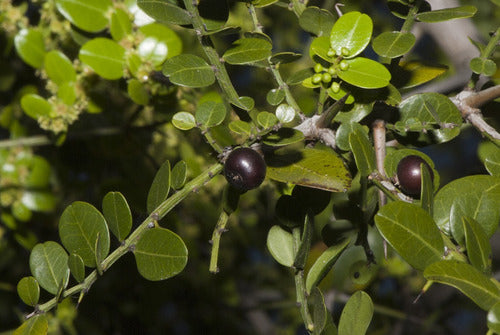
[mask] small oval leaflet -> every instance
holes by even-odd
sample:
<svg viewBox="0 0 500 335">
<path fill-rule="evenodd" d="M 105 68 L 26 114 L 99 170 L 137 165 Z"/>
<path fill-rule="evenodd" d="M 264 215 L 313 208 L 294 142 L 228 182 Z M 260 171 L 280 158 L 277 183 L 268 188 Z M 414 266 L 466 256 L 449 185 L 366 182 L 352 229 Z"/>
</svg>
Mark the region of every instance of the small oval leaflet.
<svg viewBox="0 0 500 335">
<path fill-rule="evenodd" d="M 180 237 L 168 229 L 160 228 L 153 228 L 144 232 L 136 246 L 134 253 L 139 273 L 145 278 L 149 280 L 156 281 L 167 279 L 174 276 L 182 271 L 187 263 L 188 251 L 184 243 Z"/>
</svg>

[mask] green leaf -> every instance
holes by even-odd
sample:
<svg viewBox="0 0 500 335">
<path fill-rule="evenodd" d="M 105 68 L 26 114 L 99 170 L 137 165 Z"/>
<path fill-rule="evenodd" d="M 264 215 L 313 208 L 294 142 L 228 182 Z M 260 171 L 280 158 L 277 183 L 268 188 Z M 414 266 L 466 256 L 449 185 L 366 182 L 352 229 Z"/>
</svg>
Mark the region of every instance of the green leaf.
<svg viewBox="0 0 500 335">
<path fill-rule="evenodd" d="M 434 203 L 434 218 L 438 226 L 449 235 L 456 234 L 458 240 L 463 239 L 462 221 L 459 215 L 464 215 L 474 219 L 479 223 L 489 239 L 497 229 L 500 219 L 500 178 L 486 175 L 478 175 L 476 176 L 469 176 L 455 180 L 447 184 L 437 193 Z"/>
<path fill-rule="evenodd" d="M 416 38 L 413 34 L 409 32 L 405 33 L 397 31 L 392 32 L 385 32 L 376 37 L 373 41 L 372 44 L 374 51 L 381 56 L 389 58 L 395 58 L 403 55 L 410 51 L 416 42 Z"/>
<path fill-rule="evenodd" d="M 465 18 L 471 17 L 475 15 L 477 8 L 469 5 L 470 6 L 463 6 L 452 8 L 448 8 L 418 13 L 416 17 L 418 21 L 431 23 L 436 22 L 440 22 L 454 19 Z"/>
<path fill-rule="evenodd" d="M 267 58 L 271 56 L 272 44 L 267 41 L 267 40 L 259 38 L 243 38 L 234 42 L 230 48 L 224 53 L 223 57 L 226 62 L 230 64 L 249 64 L 254 63 Z"/>
<path fill-rule="evenodd" d="M 440 129 L 432 131 L 440 142 L 444 142 L 450 140 L 459 134 L 462 122 L 462 117 L 460 112 L 453 102 L 447 97 L 438 93 L 423 93 L 416 94 L 404 100 L 400 105 L 401 121 L 408 124 L 417 121 L 428 124 L 436 124 L 440 126 Z"/>
<path fill-rule="evenodd" d="M 96 267 L 96 244 L 97 236 L 99 235 L 103 247 L 99 256 L 100 259 L 104 259 L 107 255 L 109 251 L 109 231 L 105 219 L 99 211 L 90 204 L 84 202 L 76 201 L 66 208 L 61 216 L 59 224 L 59 233 L 63 246 L 71 253 L 78 254 L 83 260 L 85 265 L 89 267 Z"/>
<path fill-rule="evenodd" d="M 465 237 L 465 243 L 468 257 L 471 264 L 483 273 L 488 274 L 491 272 L 491 261 L 492 249 L 487 235 L 477 221 L 467 216 L 462 217 L 463 229 Z"/>
<path fill-rule="evenodd" d="M 50 293 L 55 295 L 57 293 L 61 283 L 66 282 L 69 274 L 69 269 L 67 264 L 68 256 L 63 248 L 57 242 L 49 241 L 42 244 L 38 244 L 32 249 L 29 261 L 31 272 L 38 282 L 40 286 Z"/>
<path fill-rule="evenodd" d="M 130 209 L 128 204 L 124 196 L 119 192 L 109 192 L 104 196 L 102 207 L 104 216 L 107 222 L 109 228 L 113 234 L 117 237 L 119 241 L 123 241 L 127 236 L 130 232 L 132 225 L 132 217 Z"/>
<path fill-rule="evenodd" d="M 14 44 L 17 52 L 23 61 L 33 67 L 38 69 L 42 68 L 44 60 L 45 54 L 45 46 L 43 36 L 41 32 L 37 30 L 31 29 L 21 29 L 16 35 L 14 39 Z"/>
<path fill-rule="evenodd" d="M 137 50 L 139 55 L 143 61 L 149 61 L 156 67 L 160 66 L 167 58 L 171 58 L 178 55 L 182 52 L 182 42 L 178 35 L 171 29 L 161 24 L 155 23 L 151 23 L 140 28 L 138 31 L 144 35 L 144 40 L 138 45 Z"/>
<path fill-rule="evenodd" d="M 246 96 L 242 96 L 238 98 L 238 101 L 232 101 L 231 103 L 244 110 L 249 111 L 253 109 L 255 104 L 255 102 L 253 99 L 253 98 Z"/>
<path fill-rule="evenodd" d="M 286 80 L 286 84 L 290 86 L 298 85 L 300 84 L 306 79 L 313 75 L 313 69 L 311 68 L 306 68 L 295 72 L 289 76 Z"/>
<path fill-rule="evenodd" d="M 421 179 L 421 192 L 420 197 L 421 203 L 421 207 L 428 212 L 431 216 L 433 215 L 434 189 L 433 181 L 431 175 L 431 171 L 421 162 L 420 169 L 422 178 Z"/>
<path fill-rule="evenodd" d="M 455 287 L 475 302 L 481 309 L 488 310 L 493 307 L 496 303 L 500 302 L 500 289 L 491 281 L 489 277 L 483 274 L 472 266 L 465 263 L 452 260 L 444 260 L 434 263 L 424 270 L 424 276 L 427 280 L 446 284 Z"/>
<path fill-rule="evenodd" d="M 211 85 L 215 80 L 215 74 L 211 67 L 201 58 L 197 56 L 189 54 L 182 54 L 169 59 L 163 64 L 163 74 L 170 77 L 170 79 L 173 83 L 181 86 L 194 87 L 203 87 Z"/>
<path fill-rule="evenodd" d="M 371 18 L 368 15 L 355 11 L 343 15 L 335 22 L 330 35 L 330 47 L 335 51 L 336 55 L 341 55 L 345 58 L 351 58 L 356 56 L 362 52 L 366 47 L 368 45 L 372 35 L 373 25 Z M 342 52 L 342 48 L 345 48 L 349 52 L 346 54 Z"/>
<path fill-rule="evenodd" d="M 273 55 L 269 58 L 269 62 L 274 65 L 282 64 L 291 63 L 298 60 L 302 57 L 302 55 L 297 53 L 291 52 L 281 52 Z"/>
<path fill-rule="evenodd" d="M 92 32 L 97 32 L 102 30 L 107 27 L 108 22 L 107 13 L 111 8 L 112 4 L 111 0 L 55 0 L 56 7 L 61 14 L 73 24 L 77 27 L 85 31 Z"/>
<path fill-rule="evenodd" d="M 336 135 L 336 144 L 338 148 L 342 150 L 347 151 L 351 150 L 349 139 L 350 134 L 356 131 L 359 133 L 363 132 L 366 138 L 368 138 L 367 134 L 368 130 L 366 126 L 364 127 L 360 124 L 355 121 L 353 122 L 346 122 L 341 124 L 337 130 Z"/>
<path fill-rule="evenodd" d="M 252 4 L 253 3 L 255 7 L 260 8 L 268 6 L 275 3 L 279 1 L 280 0 L 252 0 Z"/>
<path fill-rule="evenodd" d="M 496 73 L 497 69 L 496 63 L 493 60 L 489 59 L 485 59 L 478 57 L 476 57 L 470 60 L 470 67 L 473 72 L 477 74 L 482 74 L 486 76 L 492 76 Z"/>
<path fill-rule="evenodd" d="M 265 129 L 269 129 L 279 122 L 278 121 L 277 117 L 273 114 L 268 112 L 260 112 L 257 116 L 257 121 L 260 126 Z"/>
<path fill-rule="evenodd" d="M 409 264 L 418 270 L 423 270 L 429 265 L 440 260 L 444 253 L 444 246 L 442 237 L 440 232 L 429 213 L 417 205 L 407 203 L 400 201 L 396 201 L 387 204 L 380 209 L 375 217 L 375 222 L 379 231 L 384 238 Z"/>
<path fill-rule="evenodd" d="M 212 101 L 208 100 L 210 101 L 205 101 L 199 104 L 195 114 L 195 118 L 197 123 L 207 128 L 215 127 L 223 122 L 226 116 L 226 110 L 225 105 L 221 102 Z"/>
<path fill-rule="evenodd" d="M 328 10 L 317 8 L 319 7 L 310 6 L 305 9 L 300 16 L 299 20 L 299 24 L 302 29 L 313 34 L 317 36 L 329 36 L 333 26 L 335 20 L 332 14 Z"/>
<path fill-rule="evenodd" d="M 310 249 L 313 235 L 313 230 L 312 213 L 308 212 L 304 218 L 304 226 L 299 246 L 294 259 L 293 267 L 296 269 L 304 269 Z"/>
<path fill-rule="evenodd" d="M 328 36 L 321 36 L 316 38 L 311 42 L 311 44 L 309 50 L 309 54 L 312 59 L 314 59 L 314 55 L 316 55 L 320 57 L 320 58 L 329 62 L 331 62 L 335 59 L 332 57 L 328 56 L 328 52 L 330 49 L 330 40 Z"/>
<path fill-rule="evenodd" d="M 266 98 L 267 102 L 272 105 L 275 106 L 281 103 L 285 97 L 285 94 L 283 90 L 279 88 L 276 88 L 272 89 L 267 93 Z"/>
<path fill-rule="evenodd" d="M 427 65 L 423 63 L 416 61 L 412 61 L 410 62 L 401 62 L 399 67 L 396 68 L 393 72 L 392 78 L 395 86 L 406 89 L 414 87 L 423 84 L 432 80 L 438 77 L 443 74 L 447 71 L 448 67 L 443 65 Z"/>
<path fill-rule="evenodd" d="M 196 124 L 195 117 L 191 114 L 187 112 L 179 112 L 175 114 L 174 115 L 172 119 L 172 124 L 177 128 L 181 130 L 189 130 L 196 126 Z"/>
<path fill-rule="evenodd" d="M 57 200 L 52 192 L 40 191 L 27 191 L 23 193 L 21 200 L 24 205 L 29 209 L 33 211 L 46 212 L 50 212 L 54 210 L 57 204 Z"/>
<path fill-rule="evenodd" d="M 335 100 L 339 100 L 343 98 L 344 98 L 345 95 L 348 94 L 347 90 L 345 89 L 343 84 L 342 83 L 338 91 L 334 91 L 331 85 L 327 90 L 327 92 L 330 97 Z M 353 96 L 351 95 L 349 95 L 345 101 L 346 104 L 351 104 L 356 101 L 355 100 Z"/>
<path fill-rule="evenodd" d="M 78 283 L 82 283 L 84 281 L 85 277 L 85 266 L 83 260 L 78 254 L 72 253 L 71 253 L 68 259 L 68 266 L 72 275 Z"/>
<path fill-rule="evenodd" d="M 127 83 L 127 91 L 129 96 L 134 103 L 141 105 L 147 105 L 149 101 L 149 93 L 142 83 L 138 80 L 134 78 L 131 78 Z"/>
<path fill-rule="evenodd" d="M 25 322 L 13 332 L 13 335 L 44 335 L 48 334 L 48 322 L 45 314 L 38 314 L 25 321 Z"/>
<path fill-rule="evenodd" d="M 349 143 L 350 147 L 355 159 L 356 165 L 362 177 L 366 177 L 376 170 L 375 153 L 374 149 L 370 142 L 366 133 L 362 130 L 356 128 L 349 136 Z"/>
<path fill-rule="evenodd" d="M 325 305 L 324 298 L 320 290 L 316 286 L 309 296 L 308 301 L 312 308 L 312 315 L 314 327 L 314 331 L 313 334 L 321 334 L 326 325 L 329 313 Z"/>
<path fill-rule="evenodd" d="M 125 49 L 115 41 L 105 38 L 95 38 L 84 44 L 80 50 L 79 55 L 79 59 L 93 70 L 100 76 L 106 79 L 112 80 L 121 78 L 123 75 L 123 71 L 125 64 Z"/>
<path fill-rule="evenodd" d="M 77 97 L 76 98 L 76 93 L 75 86 L 74 82 L 63 82 L 59 87 L 57 94 L 58 98 L 65 104 L 69 106 L 71 106 L 75 101 Z"/>
<path fill-rule="evenodd" d="M 500 176 L 500 148 L 492 142 L 488 141 L 484 141 L 484 142 L 480 144 L 479 148 L 478 153 L 480 159 L 483 163 L 486 169 L 491 175 L 496 176 Z"/>
<path fill-rule="evenodd" d="M 167 159 L 162 165 L 158 171 L 155 176 L 148 194 L 147 201 L 147 209 L 148 213 L 152 213 L 161 203 L 167 199 L 170 189 L 171 178 L 170 167 L 170 163 Z"/>
<path fill-rule="evenodd" d="M 188 251 L 183 241 L 179 236 L 167 229 L 161 228 L 153 228 L 144 232 L 136 245 L 134 252 L 138 270 L 141 275 L 148 280 L 157 281 L 167 279 L 176 275 L 182 271 L 187 263 Z"/>
<path fill-rule="evenodd" d="M 319 284 L 324 277 L 325 277 L 341 254 L 349 244 L 350 240 L 348 239 L 343 242 L 337 245 L 332 246 L 327 249 L 319 256 L 311 267 L 307 274 L 306 279 L 306 292 L 311 293 L 314 288 Z"/>
<path fill-rule="evenodd" d="M 295 255 L 293 243 L 293 238 L 292 234 L 282 228 L 278 225 L 274 225 L 268 232 L 267 241 L 267 246 L 269 251 L 275 260 L 280 264 L 287 267 L 292 267 L 295 259 Z"/>
<path fill-rule="evenodd" d="M 251 125 L 247 122 L 245 122 L 241 120 L 236 120 L 229 123 L 229 129 L 233 132 L 237 134 L 243 135 L 247 136 L 251 134 Z"/>
<path fill-rule="evenodd" d="M 500 303 L 496 303 L 488 312 L 487 319 L 488 328 L 493 331 L 497 333 L 500 333 Z M 499 4 L 500 6 L 500 1 Z"/>
<path fill-rule="evenodd" d="M 387 68 L 381 64 L 368 58 L 356 57 L 357 58 L 346 60 L 349 69 L 345 70 L 339 70 L 337 75 L 348 83 L 358 87 L 371 89 L 384 87 L 388 85 L 391 79 L 391 75 Z"/>
<path fill-rule="evenodd" d="M 292 128 L 280 128 L 276 133 L 272 133 L 264 137 L 263 142 L 267 145 L 275 147 L 284 146 L 303 141 L 304 137 L 303 133 L 299 131 Z"/>
<path fill-rule="evenodd" d="M 119 8 L 115 8 L 111 16 L 110 27 L 110 32 L 113 39 L 118 42 L 120 41 L 132 32 L 132 22 L 128 14 L 124 10 Z"/>
<path fill-rule="evenodd" d="M 61 52 L 57 50 L 52 50 L 45 55 L 44 62 L 44 68 L 49 78 L 58 85 L 60 85 L 66 82 L 74 82 L 76 79 L 76 72 L 71 61 Z"/>
<path fill-rule="evenodd" d="M 165 23 L 169 23 L 182 25 L 186 25 L 191 23 L 191 17 L 189 13 L 185 10 L 179 7 L 168 0 L 137 0 L 137 4 L 147 15 L 151 17 L 157 21 Z"/>
<path fill-rule="evenodd" d="M 296 112 L 293 107 L 290 106 L 286 104 L 282 104 L 277 107 L 275 112 L 276 116 L 281 123 L 285 124 L 290 122 L 293 121 L 296 115 Z"/>
<path fill-rule="evenodd" d="M 266 161 L 268 166 L 267 173 L 267 177 L 279 181 L 334 192 L 340 192 L 345 191 L 350 187 L 351 179 L 349 172 L 346 168 L 342 159 L 334 152 L 330 150 L 306 149 L 299 152 L 294 152 L 283 154 L 275 154 L 271 157 L 266 157 Z"/>
<path fill-rule="evenodd" d="M 33 307 L 37 304 L 39 300 L 40 290 L 39 284 L 35 278 L 31 276 L 27 276 L 29 277 L 24 277 L 18 282 L 17 287 L 17 292 L 22 301 L 26 304 Z"/>
<path fill-rule="evenodd" d="M 171 187 L 176 190 L 181 189 L 184 185 L 186 181 L 187 175 L 187 166 L 186 162 L 182 160 L 182 161 L 177 162 L 172 169 L 171 174 Z"/>
<path fill-rule="evenodd" d="M 369 295 L 362 291 L 356 291 L 349 299 L 342 312 L 339 322 L 338 335 L 349 335 L 351 334 L 364 335 L 369 327 L 374 311 L 374 307 L 371 299 Z"/>
<path fill-rule="evenodd" d="M 47 100 L 40 96 L 36 94 L 25 94 L 21 99 L 21 106 L 26 114 L 37 121 L 39 117 L 46 116 L 50 116 L 52 113 L 52 106 Z"/>
</svg>

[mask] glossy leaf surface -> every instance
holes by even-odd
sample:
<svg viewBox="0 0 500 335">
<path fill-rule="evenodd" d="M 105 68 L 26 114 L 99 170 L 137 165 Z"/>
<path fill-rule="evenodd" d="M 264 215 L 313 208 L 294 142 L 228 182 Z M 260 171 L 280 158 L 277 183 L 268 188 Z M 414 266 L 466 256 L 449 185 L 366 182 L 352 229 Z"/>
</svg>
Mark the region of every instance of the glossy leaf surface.
<svg viewBox="0 0 500 335">
<path fill-rule="evenodd" d="M 349 143 L 350 147 L 355 159 L 356 165 L 361 176 L 365 177 L 369 175 L 376 170 L 375 153 L 374 149 L 370 142 L 366 133 L 362 130 L 358 129 L 349 134 Z"/>
<path fill-rule="evenodd" d="M 346 335 L 355 334 L 364 335 L 366 332 L 373 316 L 374 308 L 372 301 L 369 295 L 362 291 L 358 291 L 349 298 L 342 312 L 339 322 L 338 335 Z"/>
<path fill-rule="evenodd" d="M 35 68 L 41 68 L 43 65 L 45 53 L 45 47 L 42 33 L 40 31 L 32 29 L 21 29 L 16 35 L 14 39 L 14 43 L 17 52 L 24 62 Z"/>
<path fill-rule="evenodd" d="M 276 154 L 271 157 L 266 157 L 266 161 L 268 166 L 267 173 L 267 177 L 278 181 L 335 192 L 345 191 L 350 187 L 351 181 L 351 177 L 342 160 L 337 154 L 332 151 L 321 150 L 317 149 L 306 149 L 299 152 L 294 152 L 280 155 Z"/>
<path fill-rule="evenodd" d="M 478 222 L 469 217 L 465 216 L 462 217 L 463 229 L 465 237 L 465 243 L 468 257 L 471 264 L 476 268 L 485 274 L 489 274 L 491 270 L 491 263 L 492 249 L 488 237 Z"/>
<path fill-rule="evenodd" d="M 48 77 L 57 84 L 60 85 L 66 82 L 74 82 L 76 79 L 76 72 L 71 61 L 61 52 L 56 50 L 52 50 L 45 55 L 44 64 L 44 68 L 47 73 Z"/>
<path fill-rule="evenodd" d="M 172 169 L 171 174 L 171 187 L 176 190 L 177 190 L 183 187 L 186 181 L 187 177 L 187 165 L 185 161 L 180 161 L 176 163 Z"/>
<path fill-rule="evenodd" d="M 165 161 L 157 172 L 155 176 L 149 191 L 147 199 L 147 209 L 148 213 L 152 213 L 161 203 L 167 199 L 170 188 L 171 179 L 170 166 L 169 160 Z"/>
<path fill-rule="evenodd" d="M 372 43 L 374 51 L 381 56 L 389 58 L 393 58 L 401 56 L 405 54 L 411 50 L 416 41 L 415 36 L 411 33 L 405 33 L 395 31 L 397 32 L 386 32 L 379 35 L 374 39 Z"/>
<path fill-rule="evenodd" d="M 148 15 L 154 19 L 160 22 L 167 23 L 178 24 L 182 25 L 191 23 L 191 19 L 189 13 L 185 10 L 179 7 L 175 4 L 170 1 L 166 0 L 137 0 L 138 6 Z"/>
<path fill-rule="evenodd" d="M 343 55 L 342 48 L 346 48 L 348 52 L 347 56 L 344 54 L 345 58 L 351 58 L 356 56 L 362 52 L 370 42 L 373 28 L 373 24 L 371 19 L 368 15 L 355 11 L 344 14 L 336 21 L 332 29 L 330 36 L 330 47 L 334 50 L 337 55 Z"/>
<path fill-rule="evenodd" d="M 103 30 L 108 25 L 108 19 L 106 15 L 112 4 L 111 0 L 55 0 L 56 7 L 61 14 L 73 24 L 84 31 L 93 32 L 97 32 Z"/>
<path fill-rule="evenodd" d="M 169 77 L 173 83 L 181 86 L 194 87 L 203 87 L 211 85 L 215 80 L 215 76 L 211 67 L 201 58 L 197 56 L 188 54 L 182 54 L 169 59 L 163 64 L 163 74 Z"/>
<path fill-rule="evenodd" d="M 77 282 L 82 283 L 85 278 L 85 266 L 83 260 L 78 254 L 73 253 L 69 255 L 68 261 L 68 265 L 71 273 Z"/>
<path fill-rule="evenodd" d="M 204 127 L 208 128 L 216 126 L 222 123 L 226 116 L 226 110 L 225 106 L 222 102 L 218 102 L 209 100 L 210 101 L 205 101 L 199 104 L 196 111 L 195 118 L 197 123 Z"/>
<path fill-rule="evenodd" d="M 190 113 L 186 112 L 179 112 L 175 114 L 174 115 L 172 119 L 172 124 L 177 128 L 181 130 L 188 130 L 194 128 L 196 125 L 195 117 Z"/>
<path fill-rule="evenodd" d="M 21 105 L 25 113 L 32 118 L 36 120 L 40 117 L 47 116 L 51 115 L 52 110 L 52 106 L 47 100 L 40 96 L 36 94 L 25 94 L 21 99 Z"/>
<path fill-rule="evenodd" d="M 89 267 L 96 267 L 96 244 L 98 235 L 103 246 L 99 258 L 103 259 L 108 255 L 110 243 L 108 227 L 104 218 L 100 212 L 93 206 L 84 202 L 76 201 L 66 208 L 61 216 L 59 224 L 59 233 L 63 246 L 71 253 L 78 254 L 83 260 L 85 265 Z"/>
<path fill-rule="evenodd" d="M 106 79 L 112 80 L 122 78 L 125 62 L 125 49 L 113 40 L 99 37 L 91 40 L 83 45 L 79 53 L 79 59 L 93 69 L 97 74 Z"/>
<path fill-rule="evenodd" d="M 301 28 L 308 32 L 312 33 L 317 36 L 329 36 L 336 18 L 327 10 L 312 6 L 308 6 L 302 13 L 299 19 L 299 24 Z"/>
<path fill-rule="evenodd" d="M 444 244 L 440 232 L 429 213 L 420 207 L 416 205 L 400 201 L 395 201 L 388 204 L 381 208 L 375 217 L 375 222 L 378 229 L 381 234 L 387 241 L 410 265 L 419 270 L 423 270 L 429 265 L 440 260 L 444 253 Z"/>
<path fill-rule="evenodd" d="M 223 57 L 226 62 L 230 64 L 247 64 L 254 63 L 258 61 L 263 60 L 270 56 L 271 56 L 271 52 L 272 46 L 267 40 L 259 38 L 243 38 L 236 41 L 232 44 L 231 48 L 224 53 Z"/>
<path fill-rule="evenodd" d="M 462 117 L 460 112 L 456 106 L 452 103 L 448 97 L 437 93 L 423 93 L 414 95 L 406 99 L 400 104 L 401 120 L 405 124 L 410 125 L 414 122 L 437 124 L 441 128 L 433 131 L 439 141 L 443 142 L 451 139 L 458 135 L 460 131 L 459 127 L 462 123 Z"/>
<path fill-rule="evenodd" d="M 183 270 L 187 262 L 188 255 L 188 251 L 184 243 L 180 237 L 169 230 L 162 228 L 153 228 L 144 232 L 136 246 L 134 253 L 139 273 L 145 278 L 149 280 L 155 281 L 167 279 L 176 275 Z"/>
<path fill-rule="evenodd" d="M 104 196 L 102 207 L 104 216 L 107 222 L 109 228 L 113 234 L 117 237 L 119 241 L 123 241 L 127 236 L 129 234 L 132 227 L 132 217 L 130 209 L 128 204 L 124 196 L 119 192 L 109 192 Z"/>
<path fill-rule="evenodd" d="M 449 235 L 454 234 L 459 241 L 463 239 L 463 233 L 461 215 L 466 215 L 477 221 L 481 226 L 489 238 L 497 229 L 500 219 L 500 178 L 486 175 L 478 175 L 476 176 L 469 176 L 455 180 L 444 186 L 437 194 L 435 198 L 434 211 L 434 218 L 439 227 Z"/>
<path fill-rule="evenodd" d="M 40 286 L 50 293 L 55 295 L 58 291 L 61 284 L 67 282 L 67 277 L 69 273 L 68 265 L 67 264 L 68 256 L 63 247 L 57 243 L 52 241 L 49 241 L 42 244 L 38 244 L 32 249 L 29 262 L 32 275 L 36 278 Z"/>
<path fill-rule="evenodd" d="M 436 22 L 440 22 L 455 19 L 473 17 L 477 10 L 476 7 L 468 5 L 469 6 L 463 6 L 452 8 L 448 8 L 424 12 L 417 14 L 416 18 L 420 21 L 429 23 Z"/>
<path fill-rule="evenodd" d="M 330 247 L 321 254 L 316 260 L 308 272 L 306 278 L 306 290 L 309 294 L 314 289 L 327 274 L 333 266 L 335 262 L 341 254 L 349 244 L 351 240 L 347 240 L 341 243 Z"/>
<path fill-rule="evenodd" d="M 138 31 L 144 35 L 144 39 L 138 46 L 137 51 L 142 60 L 149 61 L 156 67 L 161 65 L 167 58 L 171 58 L 180 54 L 182 50 L 182 42 L 178 35 L 171 29 L 163 25 L 156 23 L 151 23 L 140 28 Z"/>
<path fill-rule="evenodd" d="M 27 276 L 29 277 L 24 277 L 18 282 L 17 287 L 17 292 L 22 301 L 26 304 L 33 307 L 37 304 L 39 299 L 40 293 L 40 288 L 38 283 L 36 279 L 31 276 Z"/>
<path fill-rule="evenodd" d="M 386 87 L 391 79 L 391 75 L 387 68 L 381 64 L 368 58 L 361 57 L 357 57 L 353 59 L 345 60 L 349 66 L 347 70 L 343 71 L 341 70 L 337 73 L 340 78 L 348 83 L 358 87 L 370 89 Z"/>
<path fill-rule="evenodd" d="M 293 244 L 293 238 L 291 233 L 285 230 L 278 225 L 274 225 L 268 232 L 267 241 L 267 246 L 269 251 L 275 260 L 280 264 L 287 267 L 292 267 L 295 259 L 295 254 Z"/>
<path fill-rule="evenodd" d="M 38 314 L 27 320 L 19 327 L 13 332 L 13 335 L 48 335 L 48 323 L 47 318 L 45 314 Z"/>
</svg>

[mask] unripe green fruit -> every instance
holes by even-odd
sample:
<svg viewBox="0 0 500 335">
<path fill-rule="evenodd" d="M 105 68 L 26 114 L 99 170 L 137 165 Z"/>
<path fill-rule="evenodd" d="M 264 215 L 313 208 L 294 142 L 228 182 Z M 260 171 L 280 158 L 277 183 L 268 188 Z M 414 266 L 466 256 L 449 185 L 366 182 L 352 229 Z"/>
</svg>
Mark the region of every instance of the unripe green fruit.
<svg viewBox="0 0 500 335">
<path fill-rule="evenodd" d="M 349 63 L 347 61 L 343 60 L 339 63 L 339 65 L 340 69 L 344 71 L 348 69 L 349 67 Z"/>
<path fill-rule="evenodd" d="M 318 73 L 316 73 L 312 78 L 312 83 L 317 84 L 321 82 L 322 78 L 322 74 Z"/>
<path fill-rule="evenodd" d="M 331 82 L 332 78 L 332 76 L 327 72 L 326 72 L 322 74 L 322 80 L 324 83 L 328 83 Z"/>
<path fill-rule="evenodd" d="M 334 93 L 338 93 L 340 90 L 340 85 L 339 83 L 334 81 L 331 85 L 330 89 L 331 87 L 331 89 Z"/>
<path fill-rule="evenodd" d="M 323 71 L 323 67 L 320 63 L 316 63 L 314 67 L 314 72 L 318 73 Z"/>
</svg>

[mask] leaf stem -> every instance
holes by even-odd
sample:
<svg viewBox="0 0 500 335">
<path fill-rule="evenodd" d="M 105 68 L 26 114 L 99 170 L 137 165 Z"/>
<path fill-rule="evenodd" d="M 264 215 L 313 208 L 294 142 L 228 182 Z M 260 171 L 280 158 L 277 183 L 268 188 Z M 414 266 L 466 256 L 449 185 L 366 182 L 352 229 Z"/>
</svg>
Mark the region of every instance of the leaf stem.
<svg viewBox="0 0 500 335">
<path fill-rule="evenodd" d="M 127 253 L 132 250 L 135 244 L 146 230 L 154 226 L 154 223 L 162 218 L 176 206 L 180 202 L 190 194 L 201 187 L 222 170 L 223 165 L 216 163 L 185 185 L 182 189 L 175 193 L 159 205 L 131 234 L 123 243 L 121 246 L 116 249 L 102 261 L 102 271 L 104 272 L 110 267 L 119 259 Z M 98 277 L 98 271 L 94 270 L 85 278 L 83 282 L 68 289 L 62 293 L 61 298 L 65 298 L 80 292 L 87 292 Z M 56 306 L 58 302 L 56 298 L 55 297 L 43 304 L 39 305 L 36 311 L 27 316 L 27 318 L 50 310 Z"/>
<path fill-rule="evenodd" d="M 272 74 L 280 89 L 282 89 L 285 94 L 285 98 L 288 103 L 298 114 L 301 110 L 291 92 L 287 83 L 283 80 L 279 71 L 279 64 L 272 64 L 268 57 L 267 62 L 270 70 Z M 248 9 L 251 16 L 255 31 L 259 33 L 263 33 L 262 25 L 259 21 L 256 13 L 255 6 L 251 3 L 248 4 Z"/>
<path fill-rule="evenodd" d="M 190 12 L 192 16 L 192 23 L 199 41 L 205 53 L 214 69 L 215 75 L 219 84 L 219 85 L 231 103 L 241 108 L 245 108 L 239 101 L 239 96 L 234 87 L 231 81 L 224 65 L 221 61 L 221 58 L 215 48 L 210 36 L 204 35 L 205 30 L 206 31 L 204 23 L 193 0 L 183 0 L 184 4 L 188 12 Z"/>
<path fill-rule="evenodd" d="M 314 326 L 307 302 L 307 298 L 306 293 L 304 277 L 304 271 L 301 269 L 296 269 L 295 272 L 296 300 L 297 303 L 300 308 L 300 310 L 305 326 L 308 331 L 313 331 Z M 297 254 L 301 241 L 301 233 L 299 227 L 292 228 L 292 233 L 294 245 L 294 253 Z"/>
</svg>

